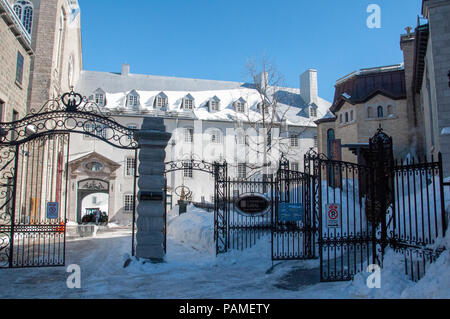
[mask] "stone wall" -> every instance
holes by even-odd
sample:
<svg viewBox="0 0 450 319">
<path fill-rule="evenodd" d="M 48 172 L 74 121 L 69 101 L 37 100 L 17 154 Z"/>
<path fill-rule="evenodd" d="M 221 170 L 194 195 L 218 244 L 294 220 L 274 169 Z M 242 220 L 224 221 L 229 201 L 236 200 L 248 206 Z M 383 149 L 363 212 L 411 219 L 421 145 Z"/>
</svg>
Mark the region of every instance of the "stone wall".
<svg viewBox="0 0 450 319">
<path fill-rule="evenodd" d="M 319 152 L 327 154 L 327 131 L 332 127 L 335 131 L 335 139 L 341 139 L 341 144 L 368 143 L 370 138 L 374 136 L 380 126 L 382 127 L 387 134 L 393 137 L 395 158 L 403 158 L 409 153 L 414 151 L 410 142 L 411 130 L 408 119 L 407 104 L 406 99 L 397 100 L 393 100 L 382 95 L 378 95 L 365 103 L 353 105 L 346 102 L 336 114 L 337 118 L 334 122 L 321 123 L 319 126 Z M 349 149 L 342 148 L 342 160 L 349 162 L 357 162 L 357 158 Z M 384 118 L 376 118 L 378 106 L 383 106 Z M 372 108 L 373 117 L 368 119 L 368 107 Z M 388 106 L 391 106 L 394 114 L 388 115 Z M 345 114 L 347 113 L 349 117 L 349 121 L 345 122 Z M 353 122 L 350 115 L 353 110 Z M 341 124 L 340 117 L 342 114 L 343 120 Z"/>
<path fill-rule="evenodd" d="M 32 0 L 35 8 L 33 31 L 33 48 L 35 52 L 32 69 L 32 80 L 29 92 L 29 99 L 30 107 L 37 108 L 48 100 L 60 95 L 68 90 L 77 80 L 82 67 L 81 46 L 80 15 L 70 23 L 71 10 L 68 6 L 66 0 Z M 71 56 L 74 62 L 73 79 L 72 83 L 69 83 L 69 60 Z M 61 46 L 59 44 L 59 32 L 61 15 L 63 19 Z M 58 47 L 60 48 L 58 55 Z"/>
<path fill-rule="evenodd" d="M 21 118 L 26 114 L 27 108 L 27 94 L 30 72 L 30 65 L 31 57 L 20 43 L 6 23 L 0 16 L 0 99 L 4 104 L 5 110 L 4 108 L 1 121 L 12 121 L 12 113 L 15 109 L 19 114 L 19 118 Z M 23 77 L 21 85 L 16 82 L 16 72 L 18 52 L 24 57 Z"/>
<path fill-rule="evenodd" d="M 429 19 L 430 33 L 430 40 L 428 48 L 431 49 L 432 59 L 432 64 L 427 67 L 433 68 L 432 91 L 435 90 L 435 96 L 437 109 L 438 147 L 431 153 L 441 152 L 443 155 L 443 159 L 445 176 L 450 176 L 450 135 L 446 135 L 442 134 L 443 129 L 450 127 L 450 91 L 448 74 L 450 70 L 450 1 L 430 0 L 425 3 L 425 16 Z M 433 150 L 427 150 L 430 152 Z"/>
</svg>

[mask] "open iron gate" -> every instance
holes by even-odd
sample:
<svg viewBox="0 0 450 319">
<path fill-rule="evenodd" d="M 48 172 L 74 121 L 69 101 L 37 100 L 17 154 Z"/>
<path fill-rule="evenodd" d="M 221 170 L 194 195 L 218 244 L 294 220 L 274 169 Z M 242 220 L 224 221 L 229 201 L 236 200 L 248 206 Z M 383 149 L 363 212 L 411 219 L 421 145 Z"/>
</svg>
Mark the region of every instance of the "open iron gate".
<svg viewBox="0 0 450 319">
<path fill-rule="evenodd" d="M 67 174 L 69 134 L 52 134 L 40 136 L 14 146 L 2 146 L 0 162 L 1 194 L 1 207 L 0 232 L 2 237 L 1 241 L 0 266 L 12 268 L 25 267 L 62 266 L 65 262 L 65 226 L 67 205 Z"/>
<path fill-rule="evenodd" d="M 83 134 L 103 141 L 115 147 L 138 152 L 139 146 L 135 138 L 135 130 L 121 125 L 113 119 L 112 115 L 92 101 L 75 92 L 71 91 L 55 99 L 47 101 L 39 110 L 31 109 L 25 117 L 17 121 L 0 123 L 0 268 L 42 267 L 65 266 L 65 252 L 69 142 L 71 133 Z M 134 186 L 134 200 L 136 200 L 136 181 L 137 175 L 135 171 Z M 136 205 L 133 201 L 133 226 L 135 221 L 135 213 Z M 134 237 L 133 235 L 131 252 L 134 253 Z M 135 156 L 135 167 L 138 156 Z"/>
</svg>

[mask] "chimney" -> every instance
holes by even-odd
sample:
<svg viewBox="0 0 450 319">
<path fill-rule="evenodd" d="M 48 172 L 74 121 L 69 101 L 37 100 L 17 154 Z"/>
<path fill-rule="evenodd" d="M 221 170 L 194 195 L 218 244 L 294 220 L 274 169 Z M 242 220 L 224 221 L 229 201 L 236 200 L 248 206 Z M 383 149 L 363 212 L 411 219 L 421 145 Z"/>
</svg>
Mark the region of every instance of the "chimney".
<svg viewBox="0 0 450 319">
<path fill-rule="evenodd" d="M 265 90 L 268 85 L 268 73 L 266 72 L 261 72 L 254 77 L 254 82 L 256 86 L 257 89 L 260 90 L 265 91 Z"/>
<path fill-rule="evenodd" d="M 122 70 L 121 75 L 124 76 L 128 76 L 130 73 L 130 65 L 128 64 L 122 64 Z"/>
<path fill-rule="evenodd" d="M 313 69 L 307 69 L 300 77 L 300 94 L 303 99 L 308 105 L 314 103 L 318 104 L 318 93 L 317 74 L 317 70 Z"/>
</svg>

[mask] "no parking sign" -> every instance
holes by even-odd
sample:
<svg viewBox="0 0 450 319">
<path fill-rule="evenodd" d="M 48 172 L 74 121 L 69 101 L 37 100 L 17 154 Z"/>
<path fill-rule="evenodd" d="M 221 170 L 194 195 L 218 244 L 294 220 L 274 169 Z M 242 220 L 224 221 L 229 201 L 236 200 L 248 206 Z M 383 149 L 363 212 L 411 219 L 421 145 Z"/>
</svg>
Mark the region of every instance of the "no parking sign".
<svg viewBox="0 0 450 319">
<path fill-rule="evenodd" d="M 327 204 L 326 213 L 327 217 L 327 227 L 330 228 L 337 228 L 341 227 L 341 208 L 340 204 L 330 203 L 332 204 Z"/>
</svg>

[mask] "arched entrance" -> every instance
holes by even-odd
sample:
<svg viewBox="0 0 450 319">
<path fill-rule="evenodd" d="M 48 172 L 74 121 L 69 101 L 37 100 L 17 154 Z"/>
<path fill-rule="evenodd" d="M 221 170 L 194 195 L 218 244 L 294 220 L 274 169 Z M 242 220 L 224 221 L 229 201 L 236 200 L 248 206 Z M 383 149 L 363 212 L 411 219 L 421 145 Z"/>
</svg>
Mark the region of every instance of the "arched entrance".
<svg viewBox="0 0 450 319">
<path fill-rule="evenodd" d="M 69 193 L 77 187 L 68 184 L 69 176 L 69 146 L 71 134 L 83 134 L 102 141 L 117 148 L 134 151 L 134 168 L 136 167 L 139 146 L 135 138 L 136 130 L 123 126 L 115 121 L 110 114 L 93 102 L 72 91 L 56 99 L 48 101 L 38 110 L 33 109 L 23 118 L 17 121 L 6 123 L 0 123 L 0 267 L 14 268 L 25 267 L 63 266 L 65 262 L 65 245 L 66 223 L 69 211 Z M 134 179 L 131 204 L 133 233 L 132 240 L 132 254 L 134 254 L 134 229 L 136 214 L 136 182 L 137 174 L 133 169 Z M 84 196 L 93 190 L 86 189 L 93 185 L 88 179 L 97 173 L 94 169 L 82 185 L 80 196 Z M 110 190 L 110 180 L 97 178 L 102 186 Z"/>
<path fill-rule="evenodd" d="M 83 217 L 90 213 L 90 212 L 86 210 L 94 209 L 98 209 L 102 212 L 106 212 L 108 217 L 109 208 L 110 190 L 109 182 L 103 180 L 95 179 L 89 179 L 78 182 L 77 199 L 77 223 L 83 223 Z M 96 197 L 92 195 L 103 194 L 107 195 L 106 204 L 106 210 L 105 207 L 105 199 L 99 202 Z M 86 200 L 90 197 L 93 199 L 86 202 Z"/>
</svg>

